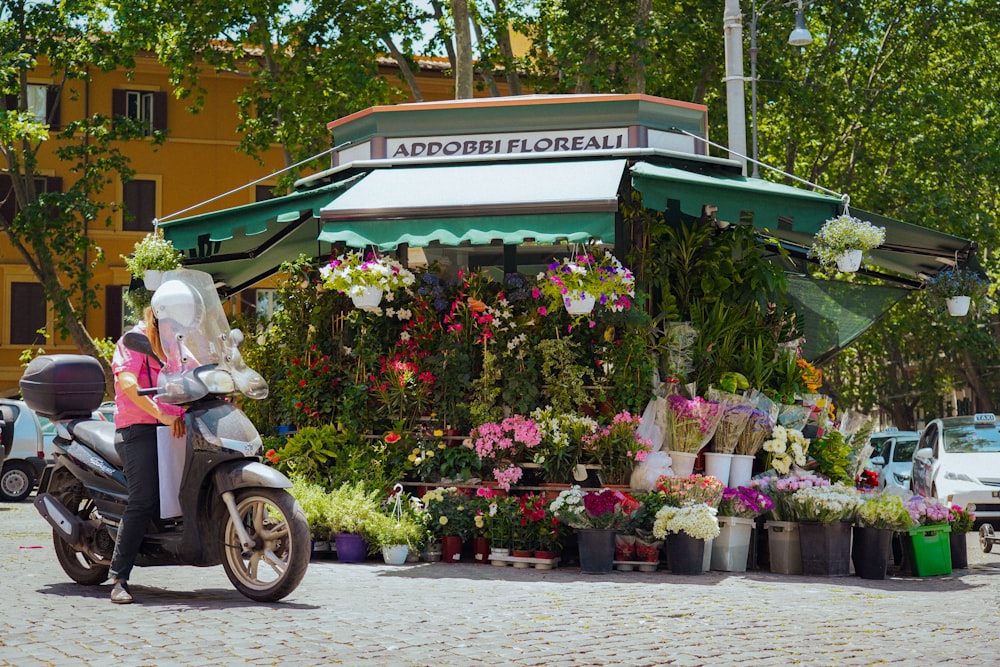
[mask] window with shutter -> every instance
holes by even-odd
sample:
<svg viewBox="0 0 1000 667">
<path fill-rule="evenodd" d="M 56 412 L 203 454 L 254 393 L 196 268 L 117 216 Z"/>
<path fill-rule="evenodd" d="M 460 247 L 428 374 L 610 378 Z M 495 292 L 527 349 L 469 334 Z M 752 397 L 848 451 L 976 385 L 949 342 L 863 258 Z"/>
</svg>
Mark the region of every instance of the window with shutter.
<svg viewBox="0 0 1000 667">
<path fill-rule="evenodd" d="M 45 328 L 47 323 L 46 302 L 41 284 L 15 282 L 11 284 L 10 315 L 10 344 L 36 346 L 45 344 L 45 336 L 37 332 Z"/>
<path fill-rule="evenodd" d="M 138 231 L 151 232 L 153 228 L 153 221 L 156 216 L 156 182 L 152 180 L 136 179 L 123 183 L 123 231 Z"/>
<path fill-rule="evenodd" d="M 166 92 L 126 90 L 112 90 L 112 116 L 125 116 L 131 119 L 139 121 L 144 124 L 144 135 L 149 136 L 155 131 L 163 131 L 167 129 L 167 101 Z"/>
</svg>

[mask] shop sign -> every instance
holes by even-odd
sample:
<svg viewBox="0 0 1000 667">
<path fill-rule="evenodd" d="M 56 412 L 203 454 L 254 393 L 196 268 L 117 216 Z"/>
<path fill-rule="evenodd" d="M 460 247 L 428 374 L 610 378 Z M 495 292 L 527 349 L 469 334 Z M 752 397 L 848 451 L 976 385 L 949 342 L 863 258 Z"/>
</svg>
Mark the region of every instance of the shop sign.
<svg viewBox="0 0 1000 667">
<path fill-rule="evenodd" d="M 578 151 L 596 151 L 622 149 L 628 147 L 628 129 L 603 128 L 598 130 L 510 133 L 388 139 L 386 156 L 393 159 L 459 156 L 485 156 L 551 153 Z"/>
</svg>

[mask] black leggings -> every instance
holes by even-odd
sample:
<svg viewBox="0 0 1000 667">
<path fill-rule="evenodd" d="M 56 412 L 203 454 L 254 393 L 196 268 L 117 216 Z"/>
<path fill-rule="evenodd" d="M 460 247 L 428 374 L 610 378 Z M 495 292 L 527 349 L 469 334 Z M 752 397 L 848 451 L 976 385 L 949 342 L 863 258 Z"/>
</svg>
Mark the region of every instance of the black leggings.
<svg viewBox="0 0 1000 667">
<path fill-rule="evenodd" d="M 115 447 L 122 461 L 128 487 L 128 501 L 118 531 L 110 572 L 111 579 L 128 580 L 141 544 L 150 523 L 159 517 L 159 484 L 156 424 L 138 424 L 116 430 Z"/>
</svg>

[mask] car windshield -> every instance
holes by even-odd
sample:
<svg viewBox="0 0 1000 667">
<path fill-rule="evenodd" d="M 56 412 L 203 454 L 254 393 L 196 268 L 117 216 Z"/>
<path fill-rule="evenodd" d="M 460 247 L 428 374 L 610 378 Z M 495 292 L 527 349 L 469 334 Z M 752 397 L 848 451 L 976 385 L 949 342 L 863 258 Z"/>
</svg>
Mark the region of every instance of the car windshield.
<svg viewBox="0 0 1000 667">
<path fill-rule="evenodd" d="M 914 451 L 918 442 L 918 439 L 911 439 L 907 440 L 897 440 L 893 450 L 892 460 L 895 462 L 908 462 L 912 461 Z"/>
<path fill-rule="evenodd" d="M 971 425 L 948 427 L 943 430 L 943 443 L 945 451 L 953 453 L 995 453 L 1000 452 L 1000 432 L 994 424 L 983 427 L 978 427 Z"/>
</svg>

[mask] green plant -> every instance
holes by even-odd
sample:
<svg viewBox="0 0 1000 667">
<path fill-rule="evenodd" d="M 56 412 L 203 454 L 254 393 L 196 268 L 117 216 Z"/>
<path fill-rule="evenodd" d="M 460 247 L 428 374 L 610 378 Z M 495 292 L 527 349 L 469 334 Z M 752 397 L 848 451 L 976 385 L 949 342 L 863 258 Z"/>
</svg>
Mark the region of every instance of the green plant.
<svg viewBox="0 0 1000 667">
<path fill-rule="evenodd" d="M 474 504 L 464 492 L 454 487 L 439 487 L 426 493 L 421 499 L 424 505 L 424 509 L 427 514 L 427 526 L 431 533 L 438 538 L 455 535 L 465 540 L 472 536 L 475 524 L 474 519 L 475 513 Z"/>
<path fill-rule="evenodd" d="M 581 461 L 583 437 L 595 433 L 599 424 L 592 418 L 571 413 L 558 413 L 550 405 L 533 411 L 530 416 L 538 425 L 541 441 L 533 451 L 533 462 L 541 466 L 545 479 L 550 482 L 563 483 L 570 479 L 574 468 Z"/>
<path fill-rule="evenodd" d="M 419 550 L 426 541 L 427 533 L 426 526 L 412 513 L 405 511 L 398 517 L 383 512 L 374 515 L 368 528 L 370 550 L 374 551 L 384 546 L 399 545 L 404 544 L 414 551 Z"/>
<path fill-rule="evenodd" d="M 871 223 L 845 213 L 826 221 L 815 236 L 809 254 L 815 257 L 824 265 L 836 265 L 838 258 L 849 250 L 869 251 L 883 244 L 885 240 L 885 228 L 876 226 Z"/>
<path fill-rule="evenodd" d="M 351 533 L 362 535 L 367 540 L 372 538 L 371 532 L 378 516 L 382 513 L 380 501 L 381 491 L 377 489 L 370 490 L 364 482 L 344 484 L 328 493 L 323 510 L 323 519 L 330 534 Z"/>
<path fill-rule="evenodd" d="M 850 469 L 852 450 L 850 444 L 838 430 L 828 430 L 821 437 L 815 440 L 808 446 L 808 455 L 815 463 L 813 470 L 817 474 L 827 478 L 832 482 L 843 482 L 853 479 Z"/>
<path fill-rule="evenodd" d="M 543 393 L 555 411 L 568 413 L 577 412 L 592 402 L 593 397 L 588 387 L 594 384 L 594 373 L 592 369 L 579 363 L 578 356 L 578 344 L 566 337 L 542 340 L 536 345 L 542 357 L 541 374 L 543 385 Z"/>
<path fill-rule="evenodd" d="M 309 524 L 313 538 L 321 540 L 329 540 L 331 536 L 325 518 L 325 507 L 327 503 L 327 492 L 322 486 L 308 481 L 303 477 L 298 475 L 293 475 L 291 479 L 292 485 L 290 492 L 300 504 L 306 519 Z"/>
</svg>

